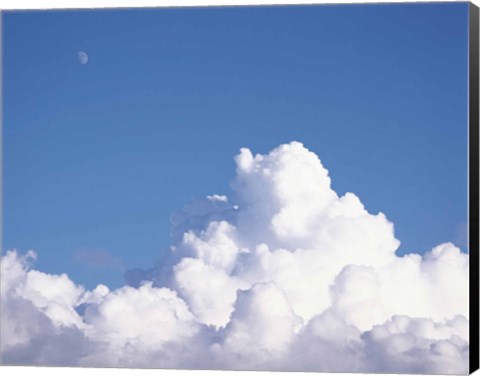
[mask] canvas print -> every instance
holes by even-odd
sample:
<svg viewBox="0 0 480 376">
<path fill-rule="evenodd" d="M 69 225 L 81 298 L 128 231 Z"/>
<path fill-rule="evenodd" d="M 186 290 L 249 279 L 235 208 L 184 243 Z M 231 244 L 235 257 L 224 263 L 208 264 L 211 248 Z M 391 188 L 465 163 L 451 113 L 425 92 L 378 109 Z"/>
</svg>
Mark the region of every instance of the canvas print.
<svg viewBox="0 0 480 376">
<path fill-rule="evenodd" d="M 478 328 L 478 308 L 470 296 L 470 261 L 478 260 L 469 219 L 469 152 L 472 123 L 472 35 L 472 3 L 423 3 L 14 11 L 2 12 L 2 157 L 1 362 L 6 365 L 328 372 L 466 374 L 478 352 L 478 338 L 471 338 L 471 326 Z"/>
</svg>

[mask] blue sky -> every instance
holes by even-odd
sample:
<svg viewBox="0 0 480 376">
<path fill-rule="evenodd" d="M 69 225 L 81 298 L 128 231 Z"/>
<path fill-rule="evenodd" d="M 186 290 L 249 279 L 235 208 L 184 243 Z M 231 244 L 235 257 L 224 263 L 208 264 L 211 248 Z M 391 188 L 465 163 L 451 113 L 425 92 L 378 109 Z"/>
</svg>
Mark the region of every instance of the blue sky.
<svg viewBox="0 0 480 376">
<path fill-rule="evenodd" d="M 467 3 L 358 5 L 271 7 L 27 12 L 3 13 L 3 249 L 37 250 L 39 270 L 54 273 L 67 272 L 72 279 L 90 288 L 101 281 L 114 288 L 123 284 L 123 269 L 150 266 L 169 247 L 169 215 L 195 197 L 230 193 L 228 182 L 234 175 L 233 157 L 242 146 L 263 154 L 281 143 L 297 140 L 316 153 L 330 172 L 335 190 L 341 194 L 350 191 L 357 194 L 370 212 L 383 211 L 396 227 L 396 234 L 402 243 L 400 252 L 425 252 L 441 242 L 452 241 L 466 251 L 461 229 L 467 219 Z M 83 66 L 77 59 L 78 50 L 87 52 L 90 60 Z"/>
</svg>

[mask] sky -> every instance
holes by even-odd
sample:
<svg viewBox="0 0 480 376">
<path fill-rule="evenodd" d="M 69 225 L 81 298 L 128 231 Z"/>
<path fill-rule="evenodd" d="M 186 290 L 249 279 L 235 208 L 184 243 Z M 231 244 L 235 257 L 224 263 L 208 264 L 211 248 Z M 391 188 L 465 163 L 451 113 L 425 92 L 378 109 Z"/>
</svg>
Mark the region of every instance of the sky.
<svg viewBox="0 0 480 376">
<path fill-rule="evenodd" d="M 124 270 L 149 267 L 170 249 L 171 215 L 193 199 L 215 194 L 231 196 L 230 182 L 235 175 L 234 157 L 243 146 L 263 155 L 281 144 L 298 141 L 317 154 L 332 178 L 332 188 L 340 194 L 355 192 L 370 213 L 383 212 L 395 226 L 395 237 L 402 242 L 397 254 L 427 252 L 440 243 L 451 241 L 466 253 L 467 210 L 467 3 L 437 4 L 355 5 L 28 12 L 3 12 L 3 252 L 14 248 L 23 253 L 33 248 L 39 256 L 36 266 L 47 273 L 66 273 L 75 281 L 91 289 L 101 282 L 112 288 L 122 287 Z M 89 60 L 83 65 L 77 54 L 84 50 Z"/>
<path fill-rule="evenodd" d="M 469 362 L 469 256 L 466 247 L 467 192 L 467 3 L 319 6 L 32 12 L 3 13 L 3 240 L 0 267 L 0 344 L 2 365 L 66 366 L 431 374 L 466 374 Z"/>
</svg>

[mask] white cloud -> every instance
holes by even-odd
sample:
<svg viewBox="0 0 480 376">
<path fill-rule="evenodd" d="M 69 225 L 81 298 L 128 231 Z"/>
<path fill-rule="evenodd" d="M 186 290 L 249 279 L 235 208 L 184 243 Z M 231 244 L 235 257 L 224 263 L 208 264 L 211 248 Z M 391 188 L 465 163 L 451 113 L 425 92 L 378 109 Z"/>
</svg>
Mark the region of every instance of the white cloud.
<svg viewBox="0 0 480 376">
<path fill-rule="evenodd" d="M 36 258 L 35 253 L 30 252 L 24 257 L 17 256 L 16 252 L 9 251 L 2 258 L 1 270 L 2 282 L 1 300 L 2 304 L 2 324 L 10 323 L 14 325 L 2 325 L 2 329 L 20 333 L 19 337 L 14 334 L 1 336 L 2 342 L 7 348 L 17 342 L 29 342 L 32 332 L 41 329 L 35 327 L 36 320 L 28 322 L 16 318 L 20 313 L 10 308 L 14 305 L 25 306 L 27 311 L 34 311 L 34 316 L 39 320 L 49 319 L 55 327 L 74 327 L 81 328 L 83 324 L 81 318 L 74 309 L 78 301 L 84 292 L 83 288 L 74 284 L 65 274 L 59 275 L 50 275 L 34 270 L 28 270 L 29 263 Z"/>
<path fill-rule="evenodd" d="M 194 334 L 196 330 L 196 323 L 185 302 L 179 298 L 174 291 L 164 288 L 154 288 L 150 284 L 146 284 L 137 289 L 127 286 L 107 294 L 100 302 L 92 304 L 86 309 L 84 317 L 85 322 L 88 326 L 85 331 L 88 337 L 95 339 L 99 338 L 114 346 L 123 346 L 128 345 L 148 348 L 158 346 L 170 341 L 179 341 Z"/>
<path fill-rule="evenodd" d="M 237 291 L 242 285 L 240 281 L 226 274 L 223 270 L 204 263 L 201 259 L 185 258 L 174 267 L 175 285 L 179 292 L 189 303 L 190 308 L 200 322 L 218 327 L 225 326 L 229 321 L 236 298 Z"/>
<path fill-rule="evenodd" d="M 443 323 L 436 323 L 429 319 L 413 319 L 406 316 L 396 316 L 381 326 L 377 326 L 364 335 L 368 355 L 379 360 L 374 366 L 373 370 L 379 372 L 390 370 L 400 372 L 406 370 L 411 373 L 440 373 L 444 374 L 457 373 L 466 373 L 468 364 L 468 322 L 464 317 L 458 316 Z"/>
<path fill-rule="evenodd" d="M 227 353 L 237 354 L 241 357 L 253 357 L 273 355 L 285 355 L 295 336 L 295 332 L 301 327 L 302 321 L 293 311 L 284 292 L 273 283 L 258 283 L 250 289 L 239 293 L 234 312 L 224 332 L 223 344 L 227 349 Z"/>
<path fill-rule="evenodd" d="M 177 367 L 274 370 L 463 373 L 468 365 L 468 256 L 450 243 L 441 244 L 423 256 L 412 254 L 401 257 L 395 255 L 400 242 L 395 238 L 393 225 L 383 213 L 370 214 L 354 193 L 339 196 L 332 190 L 329 174 L 316 155 L 297 142 L 279 146 L 266 155 L 254 155 L 244 148 L 236 158 L 237 172 L 232 184 L 232 197 L 215 194 L 191 203 L 172 215 L 172 252 L 156 267 L 144 272 L 137 270 L 128 275 L 134 285 L 111 291 L 103 284 L 90 292 L 76 285 L 65 275 L 56 276 L 29 269 L 32 252 L 23 257 L 9 251 L 2 259 L 2 349 L 5 363 L 108 365 L 135 367 Z M 78 348 L 60 358 L 52 351 L 39 354 L 38 348 L 46 339 L 50 349 L 61 348 L 64 342 Z"/>
</svg>

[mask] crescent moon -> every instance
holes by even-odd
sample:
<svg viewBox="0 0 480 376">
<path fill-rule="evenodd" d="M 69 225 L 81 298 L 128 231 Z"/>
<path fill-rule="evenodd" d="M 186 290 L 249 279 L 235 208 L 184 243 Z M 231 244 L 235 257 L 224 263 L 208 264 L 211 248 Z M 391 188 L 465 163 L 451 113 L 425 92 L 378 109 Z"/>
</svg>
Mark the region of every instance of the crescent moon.
<svg viewBox="0 0 480 376">
<path fill-rule="evenodd" d="M 88 57 L 87 53 L 83 52 L 84 51 L 79 51 L 77 55 L 78 57 L 79 62 L 83 65 L 85 65 L 88 61 Z"/>
</svg>

